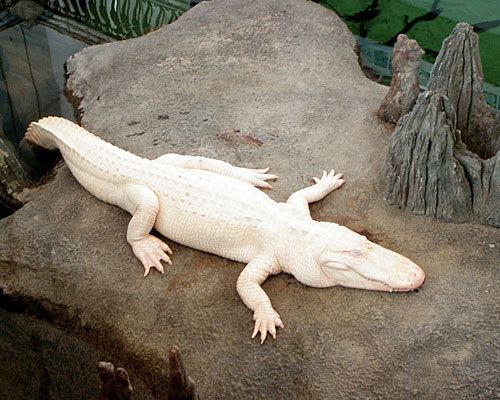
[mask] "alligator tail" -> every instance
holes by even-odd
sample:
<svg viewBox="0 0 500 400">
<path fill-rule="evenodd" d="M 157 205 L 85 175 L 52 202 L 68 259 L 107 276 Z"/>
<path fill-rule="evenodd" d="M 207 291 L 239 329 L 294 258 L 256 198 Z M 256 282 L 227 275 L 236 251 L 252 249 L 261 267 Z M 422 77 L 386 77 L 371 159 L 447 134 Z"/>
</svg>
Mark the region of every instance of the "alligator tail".
<svg viewBox="0 0 500 400">
<path fill-rule="evenodd" d="M 53 122 L 54 117 L 49 117 L 38 120 L 38 122 L 32 122 L 29 126 L 25 135 L 25 138 L 31 142 L 50 150 L 54 150 L 58 148 L 57 143 L 54 136 L 49 129 L 45 127 L 46 124 L 49 128 L 51 122 Z"/>
</svg>

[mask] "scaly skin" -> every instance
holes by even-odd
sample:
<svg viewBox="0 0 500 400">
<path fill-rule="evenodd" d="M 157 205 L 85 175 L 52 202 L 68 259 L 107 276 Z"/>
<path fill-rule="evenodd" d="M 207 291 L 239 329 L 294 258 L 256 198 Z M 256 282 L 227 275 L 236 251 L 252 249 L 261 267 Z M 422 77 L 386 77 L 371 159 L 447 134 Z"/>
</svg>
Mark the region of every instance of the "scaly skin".
<svg viewBox="0 0 500 400">
<path fill-rule="evenodd" d="M 265 169 L 251 169 L 236 167 L 222 161 L 199 157 L 168 154 L 153 160 L 145 159 L 118 148 L 98 138 L 72 122 L 56 117 L 48 117 L 31 124 L 26 135 L 27 139 L 49 149 L 59 149 L 72 173 L 81 185 L 97 198 L 120 207 L 132 215 L 127 232 L 127 239 L 134 253 L 144 266 L 146 277 L 152 267 L 164 273 L 162 261 L 171 264 L 171 250 L 167 244 L 149 233 L 153 227 L 166 237 L 184 245 L 248 264 L 239 277 L 237 283 L 237 290 L 243 301 L 254 313 L 255 327 L 252 338 L 259 333 L 263 344 L 268 332 L 275 338 L 277 326 L 283 328 L 283 322 L 260 285 L 271 275 L 283 272 L 292 274 L 302 283 L 316 287 L 340 285 L 376 290 L 401 291 L 411 290 L 421 285 L 425 276 L 420 268 L 404 257 L 370 242 L 364 237 L 336 224 L 313 221 L 310 216 L 308 204 L 320 200 L 344 183 L 341 174 L 323 172 L 322 178 L 314 178 L 316 183 L 291 195 L 286 203 L 277 203 L 256 187 L 271 188 L 267 181 L 277 178 Z"/>
</svg>

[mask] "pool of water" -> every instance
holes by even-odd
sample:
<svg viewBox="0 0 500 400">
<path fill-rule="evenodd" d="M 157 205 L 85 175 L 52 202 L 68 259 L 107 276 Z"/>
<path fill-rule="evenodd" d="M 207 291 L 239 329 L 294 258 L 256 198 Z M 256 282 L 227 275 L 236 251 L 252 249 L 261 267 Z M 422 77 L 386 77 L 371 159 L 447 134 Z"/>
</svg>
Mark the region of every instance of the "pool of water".
<svg viewBox="0 0 500 400">
<path fill-rule="evenodd" d="M 111 356 L 93 345 L 61 330 L 54 327 L 49 323 L 27 315 L 9 311 L 2 307 L 0 299 L 0 399 L 18 400 L 37 399 L 49 400 L 72 399 L 99 399 L 99 379 L 97 371 L 98 361 L 111 361 L 117 366 L 124 366 Z M 136 375 L 129 369 L 129 374 L 134 390 L 134 399 L 153 399 L 152 395 L 144 386 Z"/>
<path fill-rule="evenodd" d="M 392 48 L 399 33 L 403 33 L 416 40 L 426 53 L 423 58 L 421 76 L 424 87 L 433 63 L 441 47 L 443 39 L 448 36 L 458 22 L 463 21 L 473 25 L 479 39 L 481 58 L 485 80 L 485 99 L 494 108 L 500 111 L 500 0 L 471 1 L 467 0 L 320 0 L 323 5 L 335 11 L 344 21 L 355 35 L 359 37 L 362 61 L 382 77 L 383 84 L 390 82 L 391 69 L 390 65 Z"/>
<path fill-rule="evenodd" d="M 33 2 L 23 1 L 15 6 L 0 12 L 0 163 L 2 167 L 0 194 L 0 218 L 14 212 L 20 204 L 13 199 L 12 192 L 17 193 L 20 189 L 36 182 L 53 166 L 54 155 L 41 152 L 35 152 L 28 146 L 19 146 L 29 123 L 45 116 L 56 115 L 72 120 L 76 120 L 75 110 L 64 94 L 65 78 L 64 62 L 72 55 L 87 46 L 112 40 L 107 36 L 58 15 Z M 9 160 L 7 169 L 1 159 L 5 160 L 5 156 Z"/>
<path fill-rule="evenodd" d="M 172 22 L 191 7 L 199 2 L 190 0 L 39 0 L 43 6 L 60 14 L 71 18 L 91 28 L 117 39 L 125 39 L 139 36 Z"/>
<path fill-rule="evenodd" d="M 88 45 L 84 42 L 63 34 L 47 26 L 25 22 L 21 22 L 0 32 L 0 112 L 2 116 L 2 129 L 6 137 L 15 145 L 19 144 L 29 122 L 35 121 L 44 116 L 53 115 L 59 115 L 69 119 L 74 119 L 74 109 L 64 95 L 64 63 L 67 58 Z"/>
</svg>

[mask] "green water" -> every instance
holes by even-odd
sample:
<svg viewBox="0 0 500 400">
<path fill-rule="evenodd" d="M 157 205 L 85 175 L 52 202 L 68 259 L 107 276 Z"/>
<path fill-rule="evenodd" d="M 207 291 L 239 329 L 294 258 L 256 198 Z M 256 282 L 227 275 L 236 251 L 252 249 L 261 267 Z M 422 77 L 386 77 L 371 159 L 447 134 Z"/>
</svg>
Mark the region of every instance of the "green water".
<svg viewBox="0 0 500 400">
<path fill-rule="evenodd" d="M 190 8 L 192 2 L 188 0 L 40 0 L 41 5 L 60 14 L 71 18 L 89 27 L 116 39 L 125 39 L 140 36 L 173 21 Z"/>
<path fill-rule="evenodd" d="M 463 21 L 475 26 L 475 29 L 479 36 L 481 56 L 485 81 L 500 88 L 500 0 L 494 0 L 364 0 L 321 0 L 323 5 L 337 12 L 355 34 L 369 39 L 382 45 L 393 46 L 399 33 L 403 33 L 416 40 L 425 51 L 424 60 L 433 62 L 441 47 L 443 39 L 449 35 L 458 22 Z"/>
<path fill-rule="evenodd" d="M 0 218 L 8 215 L 20 206 L 10 196 L 11 191 L 15 192 L 39 180 L 54 165 L 54 155 L 41 152 L 35 153 L 28 147 L 18 147 L 29 123 L 45 116 L 56 115 L 75 121 L 75 110 L 64 95 L 64 64 L 67 58 L 88 45 L 89 43 L 62 33 L 50 26 L 49 15 L 41 14 L 36 21 L 23 19 L 9 11 L 2 11 L 0 15 L 0 149 L 1 161 L 5 157 L 16 167 L 4 167 L 10 163 L 0 165 L 0 180 L 3 184 L 0 188 Z M 9 182 L 5 187 L 2 182 Z"/>
</svg>

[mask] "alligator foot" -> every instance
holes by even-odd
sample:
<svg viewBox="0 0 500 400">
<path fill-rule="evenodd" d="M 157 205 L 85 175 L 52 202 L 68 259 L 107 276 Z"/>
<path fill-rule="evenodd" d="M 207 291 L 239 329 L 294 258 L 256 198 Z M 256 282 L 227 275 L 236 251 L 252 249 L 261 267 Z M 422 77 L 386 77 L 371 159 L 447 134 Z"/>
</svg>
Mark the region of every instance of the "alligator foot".
<svg viewBox="0 0 500 400">
<path fill-rule="evenodd" d="M 346 182 L 342 179 L 343 174 L 339 174 L 335 175 L 335 170 L 331 170 L 328 174 L 325 170 L 320 178 L 313 177 L 315 184 L 325 192 L 325 195 L 342 186 Z"/>
<path fill-rule="evenodd" d="M 134 254 L 137 256 L 142 263 L 145 269 L 144 276 L 148 275 L 151 268 L 157 269 L 160 273 L 164 274 L 164 270 L 161 259 L 170 265 L 173 265 L 167 253 L 172 255 L 172 251 L 167 244 L 166 244 L 159 239 L 149 234 L 147 237 L 131 243 Z"/>
<path fill-rule="evenodd" d="M 276 338 L 276 327 L 284 328 L 283 322 L 282 322 L 278 313 L 271 308 L 265 308 L 257 308 L 254 314 L 255 326 L 254 331 L 252 335 L 252 339 L 260 332 L 261 345 L 263 344 L 266 338 L 268 331 L 275 340 Z"/>
<path fill-rule="evenodd" d="M 269 168 L 261 169 L 253 169 L 238 167 L 236 167 L 236 174 L 237 178 L 241 180 L 249 183 L 254 186 L 262 188 L 271 189 L 272 187 L 267 181 L 271 180 L 275 180 L 279 177 L 273 174 L 268 174 Z"/>
</svg>

